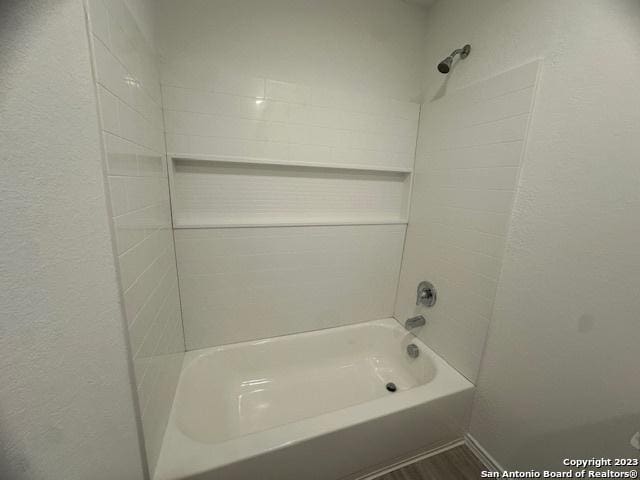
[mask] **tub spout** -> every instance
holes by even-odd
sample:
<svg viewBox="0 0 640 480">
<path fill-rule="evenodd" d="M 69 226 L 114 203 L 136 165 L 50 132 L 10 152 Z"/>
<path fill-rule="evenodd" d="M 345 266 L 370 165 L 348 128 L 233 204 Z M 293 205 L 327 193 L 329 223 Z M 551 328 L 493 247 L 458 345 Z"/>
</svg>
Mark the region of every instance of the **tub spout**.
<svg viewBox="0 0 640 480">
<path fill-rule="evenodd" d="M 413 317 L 406 320 L 405 324 L 405 328 L 408 330 L 419 327 L 423 326 L 426 324 L 426 320 L 424 316 L 420 315 Z"/>
</svg>

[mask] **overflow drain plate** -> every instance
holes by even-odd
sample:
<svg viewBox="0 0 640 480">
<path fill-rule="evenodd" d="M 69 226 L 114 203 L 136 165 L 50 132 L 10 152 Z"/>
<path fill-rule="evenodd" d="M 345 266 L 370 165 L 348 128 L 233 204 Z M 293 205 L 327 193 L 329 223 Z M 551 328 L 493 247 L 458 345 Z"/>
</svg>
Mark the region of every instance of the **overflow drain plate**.
<svg viewBox="0 0 640 480">
<path fill-rule="evenodd" d="M 390 392 L 395 392 L 397 389 L 396 385 L 392 382 L 390 382 L 386 384 L 386 389 Z"/>
</svg>

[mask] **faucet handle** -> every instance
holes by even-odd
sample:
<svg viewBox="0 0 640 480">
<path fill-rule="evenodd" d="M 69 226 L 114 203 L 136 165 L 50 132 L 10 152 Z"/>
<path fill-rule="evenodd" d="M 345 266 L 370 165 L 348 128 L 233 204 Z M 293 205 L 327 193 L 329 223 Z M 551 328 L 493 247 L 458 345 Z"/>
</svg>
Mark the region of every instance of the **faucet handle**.
<svg viewBox="0 0 640 480">
<path fill-rule="evenodd" d="M 436 302 L 437 296 L 437 292 L 433 284 L 427 281 L 423 281 L 418 284 L 417 290 L 417 294 L 416 305 L 421 305 L 428 307 L 432 307 Z"/>
</svg>

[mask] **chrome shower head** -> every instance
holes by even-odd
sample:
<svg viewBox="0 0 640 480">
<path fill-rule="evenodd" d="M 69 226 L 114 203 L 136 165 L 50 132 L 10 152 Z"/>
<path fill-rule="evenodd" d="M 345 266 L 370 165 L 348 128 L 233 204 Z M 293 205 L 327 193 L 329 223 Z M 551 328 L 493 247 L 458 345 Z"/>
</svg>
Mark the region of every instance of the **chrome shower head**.
<svg viewBox="0 0 640 480">
<path fill-rule="evenodd" d="M 438 68 L 437 66 L 439 72 L 445 74 L 449 73 L 453 59 L 453 57 L 449 56 L 438 64 Z"/>
<path fill-rule="evenodd" d="M 460 57 L 464 59 L 469 55 L 472 45 L 468 44 L 463 47 L 454 51 L 447 57 L 439 63 L 437 68 L 439 72 L 445 74 L 449 73 L 454 57 L 458 54 L 460 54 Z"/>
</svg>

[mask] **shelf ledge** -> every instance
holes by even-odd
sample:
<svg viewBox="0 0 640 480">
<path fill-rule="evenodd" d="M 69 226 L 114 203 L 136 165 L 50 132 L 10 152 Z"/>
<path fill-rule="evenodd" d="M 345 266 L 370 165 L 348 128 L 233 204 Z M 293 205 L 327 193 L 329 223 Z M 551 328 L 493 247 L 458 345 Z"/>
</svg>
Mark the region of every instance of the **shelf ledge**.
<svg viewBox="0 0 640 480">
<path fill-rule="evenodd" d="M 174 229 L 193 229 L 236 228 L 282 227 L 313 226 L 350 226 L 373 225 L 407 225 L 408 219 L 383 219 L 377 220 L 373 219 L 371 220 L 354 220 L 332 221 L 331 220 L 305 221 L 259 222 L 239 222 L 217 223 L 200 223 L 176 222 L 173 226 Z"/>
<path fill-rule="evenodd" d="M 209 155 L 201 155 L 174 153 L 167 153 L 173 162 L 186 161 L 222 163 L 270 166 L 297 167 L 319 169 L 350 170 L 363 171 L 394 173 L 407 175 L 413 172 L 411 168 L 377 166 L 357 164 L 341 164 L 329 163 L 307 162 L 294 162 L 282 160 L 250 157 L 223 156 Z"/>
</svg>

